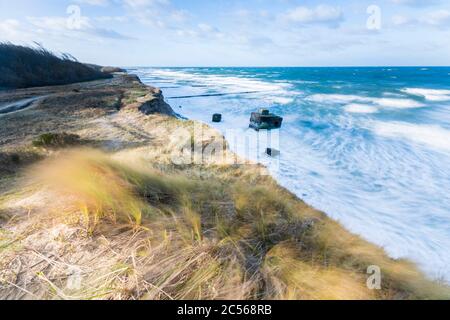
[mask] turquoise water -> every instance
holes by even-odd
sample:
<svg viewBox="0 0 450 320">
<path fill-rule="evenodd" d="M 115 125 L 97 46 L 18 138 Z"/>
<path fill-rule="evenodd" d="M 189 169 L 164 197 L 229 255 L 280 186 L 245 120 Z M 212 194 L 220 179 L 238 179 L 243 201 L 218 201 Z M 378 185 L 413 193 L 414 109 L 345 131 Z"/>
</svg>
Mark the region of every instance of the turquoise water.
<svg viewBox="0 0 450 320">
<path fill-rule="evenodd" d="M 145 83 L 161 87 L 167 100 L 177 112 L 186 117 L 209 123 L 223 132 L 236 152 L 266 164 L 278 181 L 307 202 L 340 222 L 350 230 L 383 247 L 394 258 L 410 258 L 432 277 L 450 281 L 450 68 L 413 68 L 142 68 L 132 69 Z M 266 157 L 252 144 L 261 134 L 248 129 L 250 113 L 260 108 L 267 108 L 284 117 L 285 121 L 279 135 L 280 158 L 275 159 Z M 212 113 L 222 113 L 225 121 L 217 125 L 210 123 Z M 251 153 L 243 147 L 249 141 Z"/>
</svg>

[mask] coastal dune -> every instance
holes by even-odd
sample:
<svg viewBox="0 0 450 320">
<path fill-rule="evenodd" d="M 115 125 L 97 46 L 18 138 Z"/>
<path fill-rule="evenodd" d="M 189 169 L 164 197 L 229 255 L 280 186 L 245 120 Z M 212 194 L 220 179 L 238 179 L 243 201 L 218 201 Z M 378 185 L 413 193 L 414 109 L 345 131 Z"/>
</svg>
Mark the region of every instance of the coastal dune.
<svg viewBox="0 0 450 320">
<path fill-rule="evenodd" d="M 208 126 L 179 118 L 165 101 L 161 90 L 143 85 L 135 75 L 116 74 L 113 78 L 56 87 L 22 89 L 0 93 L 0 102 L 18 101 L 44 95 L 30 107 L 0 116 L 0 299 L 449 299 L 449 288 L 429 280 L 409 261 L 390 259 L 383 250 L 346 231 L 343 227 L 278 185 L 262 166 L 244 160 L 236 162 L 237 156 L 229 150 L 221 134 Z M 190 150 L 204 150 L 218 141 L 225 156 L 215 152 L 203 163 L 176 164 L 173 160 L 173 151 L 183 145 Z M 77 136 L 76 143 L 62 139 L 43 139 L 49 135 L 57 137 L 63 133 Z M 371 280 L 373 269 L 381 272 L 380 282 Z M 200 137 L 192 130 L 196 125 L 202 128 Z"/>
</svg>

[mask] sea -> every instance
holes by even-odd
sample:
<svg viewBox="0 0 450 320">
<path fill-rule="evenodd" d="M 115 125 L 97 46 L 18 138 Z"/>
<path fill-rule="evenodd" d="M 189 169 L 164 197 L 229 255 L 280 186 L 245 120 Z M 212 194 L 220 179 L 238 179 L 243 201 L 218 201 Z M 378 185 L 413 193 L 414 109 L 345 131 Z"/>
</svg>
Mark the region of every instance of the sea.
<svg viewBox="0 0 450 320">
<path fill-rule="evenodd" d="M 161 88 L 167 101 L 177 113 L 186 118 L 204 122 L 223 132 L 233 150 L 242 156 L 265 164 L 278 182 L 312 206 L 324 212 L 354 233 L 384 248 L 393 259 L 406 258 L 414 262 L 431 278 L 450 283 L 450 67 L 358 67 L 336 68 L 162 68 L 141 67 L 128 70 L 138 75 L 144 83 Z M 257 132 L 249 128 L 250 114 L 262 108 L 283 117 L 283 127 L 267 139 L 268 132 Z M 265 147 L 275 147 L 281 152 L 275 158 L 264 155 Z M 224 115 L 222 123 L 211 123 L 214 112 Z"/>
</svg>

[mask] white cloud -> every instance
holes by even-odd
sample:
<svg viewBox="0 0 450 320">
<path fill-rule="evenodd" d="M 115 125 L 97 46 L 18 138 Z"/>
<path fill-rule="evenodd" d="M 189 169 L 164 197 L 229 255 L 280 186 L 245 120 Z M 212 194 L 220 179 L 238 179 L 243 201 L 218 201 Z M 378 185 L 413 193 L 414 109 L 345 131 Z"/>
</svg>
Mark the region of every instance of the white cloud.
<svg viewBox="0 0 450 320">
<path fill-rule="evenodd" d="M 180 29 L 176 31 L 176 34 L 180 37 L 184 37 L 182 38 L 189 37 L 197 37 L 199 33 L 194 30 L 188 29 Z"/>
<path fill-rule="evenodd" d="M 129 21 L 128 17 L 126 16 L 101 16 L 93 18 L 96 20 L 96 21 L 105 23 L 106 22 L 110 23 L 111 22 L 123 23 Z"/>
<path fill-rule="evenodd" d="M 55 36 L 72 37 L 80 38 L 80 34 L 92 36 L 98 38 L 105 38 L 121 40 L 125 40 L 132 39 L 113 30 L 95 27 L 89 18 L 82 15 L 77 22 L 77 27 L 72 29 L 68 23 L 68 19 L 64 17 L 28 17 L 27 20 L 34 26 L 38 28 L 37 31 L 41 33 L 46 32 L 50 33 Z"/>
<path fill-rule="evenodd" d="M 186 17 L 186 13 L 180 10 L 176 10 L 170 6 L 170 0 L 121 0 L 127 12 L 128 17 L 148 27 L 164 28 L 168 28 L 168 25 L 173 25 L 184 21 Z"/>
<path fill-rule="evenodd" d="M 427 14 L 422 18 L 418 20 L 424 23 L 434 26 L 441 26 L 450 25 L 450 11 L 442 9 L 443 10 L 434 11 Z"/>
<path fill-rule="evenodd" d="M 184 38 L 194 38 L 223 39 L 227 36 L 223 33 L 217 28 L 210 25 L 203 23 L 199 23 L 196 27 L 190 28 L 177 29 L 176 32 L 177 36 Z"/>
<path fill-rule="evenodd" d="M 392 23 L 397 26 L 401 26 L 409 24 L 414 22 L 414 20 L 404 16 L 400 15 L 396 15 L 392 17 Z"/>
<path fill-rule="evenodd" d="M 168 0 L 123 0 L 124 4 L 132 8 L 137 8 L 148 7 L 158 5 L 167 5 L 171 2 Z"/>
<path fill-rule="evenodd" d="M 64 31 L 70 29 L 68 25 L 68 19 L 64 17 L 28 17 L 27 19 L 30 23 L 36 27 L 50 31 Z M 80 17 L 77 21 L 78 25 L 76 29 L 79 30 L 85 30 L 91 28 L 91 25 L 87 17 Z"/>
<path fill-rule="evenodd" d="M 187 21 L 189 17 L 190 16 L 188 12 L 183 10 L 175 10 L 170 13 L 170 19 L 174 21 L 179 23 Z"/>
<path fill-rule="evenodd" d="M 404 5 L 416 7 L 427 6 L 431 6 L 436 4 L 440 2 L 439 0 L 391 0 L 391 2 L 400 5 Z"/>
<path fill-rule="evenodd" d="M 8 20 L 0 21 L 0 34 L 7 39 L 11 38 L 15 36 L 19 33 L 20 22 L 14 19 L 6 19 Z"/>
<path fill-rule="evenodd" d="M 85 4 L 93 6 L 108 6 L 110 4 L 109 0 L 76 0 L 75 2 L 79 4 Z"/>
<path fill-rule="evenodd" d="M 418 18 L 412 18 L 401 15 L 396 15 L 392 17 L 392 23 L 397 26 L 411 25 L 426 26 L 437 27 L 441 28 L 450 27 L 450 10 L 440 9 L 442 10 L 432 11 L 424 14 Z"/>
<path fill-rule="evenodd" d="M 211 26 L 207 24 L 202 23 L 198 25 L 198 27 L 202 32 L 209 33 L 217 32 L 218 30 L 218 29 Z"/>
<path fill-rule="evenodd" d="M 35 32 L 32 30 L 28 31 L 21 22 L 15 19 L 7 19 L 5 20 L 0 20 L 0 41 L 8 41 L 19 44 L 25 44 L 36 40 L 34 36 Z"/>
<path fill-rule="evenodd" d="M 327 5 L 319 5 L 313 8 L 301 6 L 292 9 L 287 12 L 281 16 L 281 19 L 286 22 L 296 23 L 301 24 L 319 24 L 338 25 L 343 19 L 343 14 L 340 8 Z"/>
</svg>

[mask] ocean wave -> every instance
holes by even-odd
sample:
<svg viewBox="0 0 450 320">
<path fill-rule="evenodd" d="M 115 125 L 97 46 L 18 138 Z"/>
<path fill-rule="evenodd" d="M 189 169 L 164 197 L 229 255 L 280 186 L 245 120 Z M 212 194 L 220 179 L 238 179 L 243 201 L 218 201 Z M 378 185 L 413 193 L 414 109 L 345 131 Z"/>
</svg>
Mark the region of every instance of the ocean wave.
<svg viewBox="0 0 450 320">
<path fill-rule="evenodd" d="M 265 100 L 267 100 L 273 103 L 280 104 L 284 105 L 292 103 L 294 100 L 294 98 L 284 97 L 275 97 L 277 96 L 270 97 L 270 96 Z"/>
<path fill-rule="evenodd" d="M 404 109 L 411 108 L 420 108 L 425 106 L 425 105 L 421 103 L 414 100 L 408 99 L 386 98 L 380 98 L 376 99 L 373 99 L 372 102 L 382 107 L 393 108 L 402 108 L 400 109 L 406 108 Z"/>
<path fill-rule="evenodd" d="M 354 95 L 330 94 L 315 94 L 317 95 L 312 95 L 306 98 L 307 102 L 308 101 L 316 102 L 326 104 L 346 104 L 365 103 L 369 103 L 379 107 L 394 108 L 404 109 L 411 108 L 417 108 L 424 107 L 424 104 L 411 99 L 393 98 L 379 98 L 369 97 Z"/>
<path fill-rule="evenodd" d="M 275 91 L 287 93 L 287 89 L 291 88 L 292 85 L 286 82 L 279 82 L 275 83 L 246 77 L 224 76 L 220 75 L 209 75 L 192 73 L 188 73 L 180 71 L 168 70 L 152 70 L 151 73 L 154 76 L 163 77 L 171 79 L 175 79 L 192 82 L 211 86 L 222 87 L 232 91 L 234 90 L 238 92 L 243 91 L 255 91 L 268 92 Z"/>
<path fill-rule="evenodd" d="M 425 89 L 415 88 L 406 88 L 401 91 L 411 95 L 424 97 L 427 100 L 435 102 L 450 101 L 450 90 Z"/>
<path fill-rule="evenodd" d="M 435 149 L 446 151 L 450 151 L 450 131 L 436 125 L 420 125 L 401 122 L 376 122 L 374 126 L 374 132 L 380 135 L 391 138 L 400 138 L 431 147 Z"/>
<path fill-rule="evenodd" d="M 172 83 L 180 85 L 187 82 L 191 87 L 200 88 L 207 88 L 209 91 L 205 93 L 196 93 L 196 96 L 204 96 L 225 95 L 223 92 L 227 95 L 247 93 L 254 97 L 260 96 L 262 100 L 272 104 L 287 105 L 294 101 L 296 96 L 304 94 L 297 90 L 292 90 L 293 84 L 283 81 L 266 81 L 246 75 L 242 77 L 238 76 L 214 75 L 210 74 L 201 74 L 194 72 L 188 72 L 175 70 L 159 69 L 147 71 L 147 75 L 162 80 L 154 81 L 161 84 L 161 81 L 172 81 Z"/>
<path fill-rule="evenodd" d="M 309 101 L 328 104 L 331 103 L 340 103 L 342 104 L 354 102 L 371 102 L 371 98 L 354 95 L 331 94 L 315 94 L 306 98 L 307 101 Z"/>
<path fill-rule="evenodd" d="M 374 113 L 378 112 L 378 109 L 375 107 L 370 105 L 364 104 L 349 104 L 345 107 L 345 111 L 352 113 Z"/>
</svg>

